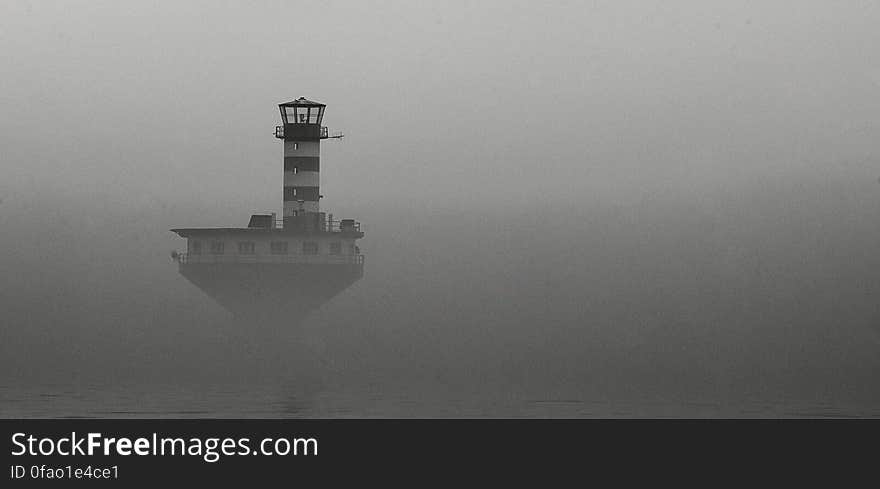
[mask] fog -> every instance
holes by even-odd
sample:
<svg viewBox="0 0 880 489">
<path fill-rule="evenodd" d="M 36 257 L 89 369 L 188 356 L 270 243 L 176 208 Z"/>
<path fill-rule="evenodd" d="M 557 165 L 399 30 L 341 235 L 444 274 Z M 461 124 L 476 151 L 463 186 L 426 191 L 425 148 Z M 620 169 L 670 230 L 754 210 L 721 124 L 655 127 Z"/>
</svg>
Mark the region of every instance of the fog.
<svg viewBox="0 0 880 489">
<path fill-rule="evenodd" d="M 127 392 L 159 414 L 207 404 L 207 415 L 254 415 L 255 389 L 285 406 L 256 415 L 373 416 L 787 415 L 880 414 L 880 219 L 880 98 L 880 6 L 856 2 L 616 2 L 566 3 L 456 2 L 301 3 L 121 5 L 113 2 L 3 2 L 0 6 L 0 385 L 3 415 L 33 415 L 34 398 L 62 404 L 47 414 L 96 413 L 57 393 L 74 392 L 83 404 L 123 404 Z M 186 246 L 169 228 L 245 225 L 252 212 L 281 212 L 281 150 L 272 132 L 279 119 L 276 104 L 302 96 L 329 104 L 323 123 L 347 136 L 322 143 L 322 208 L 364 223 L 365 276 L 292 330 L 238 321 L 180 275 L 168 253 Z M 221 407 L 167 390 L 200 392 L 220 385 L 237 407 Z M 572 401 L 578 408 L 541 405 Z M 138 414 L 125 405 L 115 414 Z"/>
</svg>

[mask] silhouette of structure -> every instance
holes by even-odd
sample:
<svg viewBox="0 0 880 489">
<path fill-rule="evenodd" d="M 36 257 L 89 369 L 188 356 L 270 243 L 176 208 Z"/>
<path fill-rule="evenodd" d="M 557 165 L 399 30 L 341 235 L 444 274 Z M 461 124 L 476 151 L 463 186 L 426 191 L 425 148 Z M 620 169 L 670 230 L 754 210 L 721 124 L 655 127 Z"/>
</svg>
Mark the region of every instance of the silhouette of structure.
<svg viewBox="0 0 880 489">
<path fill-rule="evenodd" d="M 364 260 L 355 242 L 364 236 L 359 223 L 351 219 L 334 220 L 332 215 L 320 211 L 320 143 L 322 139 L 341 138 L 341 134 L 329 135 L 327 128 L 322 125 L 325 105 L 302 98 L 279 105 L 283 124 L 276 127 L 275 136 L 283 141 L 283 217 L 279 222 L 274 213 L 252 215 L 247 228 L 180 228 L 170 230 L 187 240 L 186 253 L 172 252 L 183 276 L 236 316 L 250 320 L 281 321 L 289 325 L 298 323 L 312 311 L 328 301 L 362 277 Z"/>
</svg>

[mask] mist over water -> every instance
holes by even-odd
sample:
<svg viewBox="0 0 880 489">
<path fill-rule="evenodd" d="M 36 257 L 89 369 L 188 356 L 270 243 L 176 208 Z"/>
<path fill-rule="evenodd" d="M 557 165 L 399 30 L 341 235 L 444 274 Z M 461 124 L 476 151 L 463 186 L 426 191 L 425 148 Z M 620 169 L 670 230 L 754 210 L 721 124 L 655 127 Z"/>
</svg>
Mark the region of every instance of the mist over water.
<svg viewBox="0 0 880 489">
<path fill-rule="evenodd" d="M 814 172 L 708 194 L 648 195 L 638 203 L 608 205 L 595 198 L 536 209 L 490 209 L 481 213 L 411 209 L 364 209 L 367 237 L 360 243 L 367 259 L 364 277 L 293 329 L 237 321 L 179 275 L 167 252 L 180 244 L 166 229 L 194 211 L 175 209 L 124 216 L 83 203 L 54 212 L 28 200 L 4 202 L 3 262 L 3 415 L 340 416 L 510 416 L 877 415 L 880 401 L 876 380 L 880 348 L 878 184 L 865 175 L 831 177 Z M 33 214 L 52 215 L 48 223 L 29 220 Z"/>
<path fill-rule="evenodd" d="M 873 4 L 810 1 L 714 2 L 683 0 L 542 5 L 517 2 L 247 5 L 186 2 L 174 7 L 88 2 L 0 2 L 0 378 L 0 416 L 877 416 L 880 412 L 880 129 L 879 8 Z M 245 226 L 251 213 L 280 211 L 282 152 L 271 131 L 278 122 L 277 104 L 302 96 L 329 104 L 323 122 L 347 137 L 321 146 L 321 209 L 364 223 L 365 276 L 294 328 L 234 318 L 179 274 L 169 252 L 185 246 L 170 228 Z"/>
</svg>

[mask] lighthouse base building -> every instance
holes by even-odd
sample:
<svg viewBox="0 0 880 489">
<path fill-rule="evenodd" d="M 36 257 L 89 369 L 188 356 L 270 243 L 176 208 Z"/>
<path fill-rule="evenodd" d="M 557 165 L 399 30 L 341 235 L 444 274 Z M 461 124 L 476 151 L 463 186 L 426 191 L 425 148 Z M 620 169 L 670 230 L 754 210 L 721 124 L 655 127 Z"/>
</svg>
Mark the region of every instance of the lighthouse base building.
<svg viewBox="0 0 880 489">
<path fill-rule="evenodd" d="M 349 228 L 333 228 L 329 225 L 323 230 L 307 231 L 268 227 L 228 228 L 188 228 L 171 230 L 187 240 L 187 251 L 177 255 L 180 273 L 225 308 L 237 316 L 254 319 L 269 319 L 276 317 L 296 322 L 332 298 L 362 277 L 364 260 L 354 241 L 363 236 L 356 222 Z"/>
<path fill-rule="evenodd" d="M 355 242 L 364 236 L 359 223 L 351 219 L 333 220 L 332 215 L 320 211 L 319 174 L 320 140 L 342 136 L 329 136 L 326 127 L 321 126 L 325 105 L 302 98 L 280 105 L 283 125 L 276 127 L 276 138 L 284 140 L 283 219 L 277 220 L 275 214 L 252 215 L 248 226 L 243 228 L 180 228 L 170 230 L 186 240 L 186 251 L 173 254 L 184 277 L 236 316 L 248 320 L 282 322 L 291 325 L 296 324 L 363 276 L 364 258 Z"/>
</svg>

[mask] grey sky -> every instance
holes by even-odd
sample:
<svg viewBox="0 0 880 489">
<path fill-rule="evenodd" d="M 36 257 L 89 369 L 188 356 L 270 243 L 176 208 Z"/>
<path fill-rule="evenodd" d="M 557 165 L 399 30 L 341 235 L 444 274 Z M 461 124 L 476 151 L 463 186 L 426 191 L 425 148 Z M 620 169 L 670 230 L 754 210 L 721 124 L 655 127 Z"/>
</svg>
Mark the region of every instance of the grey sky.
<svg viewBox="0 0 880 489">
<path fill-rule="evenodd" d="M 345 142 L 324 144 L 324 205 L 344 211 L 414 201 L 425 207 L 544 205 L 554 199 L 573 201 L 585 192 L 627 202 L 646 192 L 696 191 L 802 166 L 864 160 L 876 153 L 880 100 L 880 8 L 875 2 L 761 1 L 435 2 L 5 2 L 0 3 L 0 141 L 4 195 L 37 192 L 62 200 L 90 195 L 129 208 L 157 203 L 226 202 L 247 212 L 280 207 L 280 145 L 270 136 L 278 117 L 274 104 L 303 95 L 329 104 L 325 123 L 348 134 Z"/>
</svg>

